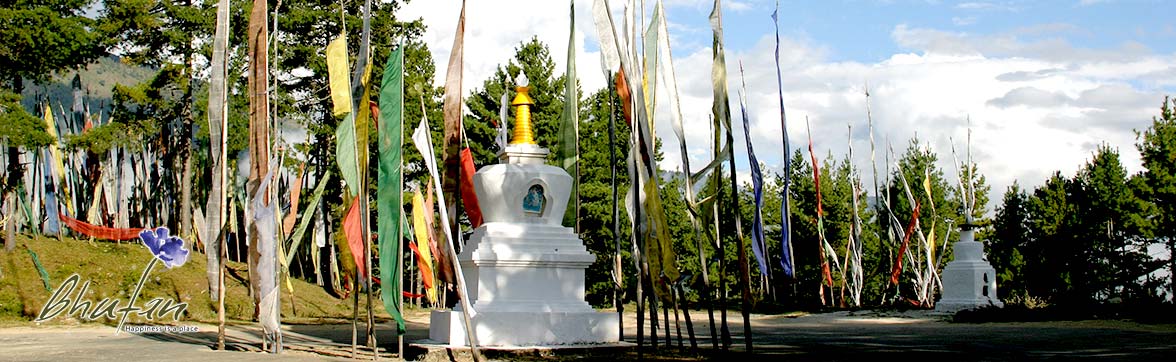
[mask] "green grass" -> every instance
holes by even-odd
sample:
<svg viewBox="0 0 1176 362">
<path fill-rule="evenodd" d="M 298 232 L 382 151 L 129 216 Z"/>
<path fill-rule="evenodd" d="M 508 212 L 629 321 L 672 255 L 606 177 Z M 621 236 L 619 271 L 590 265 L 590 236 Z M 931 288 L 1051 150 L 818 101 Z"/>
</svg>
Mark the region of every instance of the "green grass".
<svg viewBox="0 0 1176 362">
<path fill-rule="evenodd" d="M 26 248 L 35 252 L 48 273 L 51 288 L 57 289 L 71 274 L 77 273 L 80 278 L 78 285 L 69 298 L 74 299 L 83 282 L 91 281 L 89 292 L 83 297 L 95 304 L 104 298 L 120 299 L 119 306 L 125 306 L 152 254 L 138 241 L 118 243 L 99 241 L 92 242 L 70 238 L 57 239 L 38 236 L 20 235 L 16 249 L 10 252 L 0 252 L 0 325 L 31 324 L 51 296 L 51 292 L 46 290 Z M 176 300 L 189 304 L 178 322 L 191 321 L 209 323 L 217 322 L 217 304 L 209 299 L 206 275 L 206 255 L 192 252 L 187 263 L 175 269 L 168 269 L 159 263 L 148 278 L 135 304 L 144 309 L 147 302 L 157 297 Z M 284 280 L 280 282 L 283 323 L 318 323 L 347 321 L 352 315 L 352 300 L 336 298 L 312 282 L 292 278 L 293 300 Z M 228 273 L 226 277 L 226 319 L 239 322 L 252 320 L 253 304 L 245 282 Z M 75 317 L 68 318 L 63 315 L 41 324 L 69 324 L 87 323 Z M 373 295 L 373 308 L 378 318 L 389 318 L 377 296 Z M 236 275 L 247 278 L 247 266 L 243 263 L 230 262 L 228 267 L 237 271 Z M 132 314 L 127 323 L 143 323 L 148 322 Z M 114 324 L 118 322 L 100 318 L 92 323 Z M 156 323 L 175 323 L 169 315 Z M 364 303 L 361 297 L 361 315 Z"/>
</svg>

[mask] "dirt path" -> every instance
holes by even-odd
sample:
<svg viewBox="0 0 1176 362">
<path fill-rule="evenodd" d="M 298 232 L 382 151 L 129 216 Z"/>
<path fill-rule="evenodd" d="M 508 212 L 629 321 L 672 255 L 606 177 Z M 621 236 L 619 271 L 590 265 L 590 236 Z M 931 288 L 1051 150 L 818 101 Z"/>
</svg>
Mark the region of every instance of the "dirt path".
<svg viewBox="0 0 1176 362">
<path fill-rule="evenodd" d="M 1135 361 L 1170 360 L 1176 353 L 1176 326 L 1139 324 L 1113 321 L 961 324 L 947 322 L 945 317 L 923 312 L 885 314 L 868 312 L 843 312 L 796 316 L 752 316 L 754 354 L 800 360 L 845 360 L 873 356 L 929 359 L 946 358 L 953 360 L 1009 360 L 1074 358 Z M 351 324 L 320 324 L 284 325 L 286 351 L 278 356 L 260 353 L 257 324 L 230 325 L 228 336 L 230 351 L 215 351 L 210 348 L 215 342 L 216 326 L 204 324 L 182 324 L 199 330 L 186 333 L 116 333 L 113 327 L 101 325 L 38 327 L 11 327 L 0 329 L 0 359 L 14 361 L 103 360 L 115 361 L 138 360 L 203 361 L 223 359 L 252 361 L 285 360 L 350 360 Z M 645 350 L 643 357 L 659 360 L 692 360 L 721 357 L 722 353 L 711 349 L 710 330 L 706 311 L 693 311 L 692 315 L 701 351 L 696 353 L 689 352 L 689 341 L 683 341 L 683 349 L 666 349 L 664 339 L 659 342 L 659 351 Z M 425 311 L 409 311 L 405 344 L 428 338 L 428 317 Z M 728 326 L 732 336 L 732 357 L 744 355 L 741 318 L 737 312 L 728 313 Z M 398 347 L 389 322 L 376 325 L 382 357 L 391 357 Z M 578 360 L 606 359 L 615 361 L 636 359 L 636 350 L 619 354 L 566 356 Z M 636 343 L 636 317 L 629 312 L 625 319 L 626 341 Z M 552 360 L 550 356 L 537 355 L 512 359 Z M 360 359 L 371 359 L 371 352 L 360 350 Z M 671 314 L 671 333 L 677 336 Z M 681 323 L 682 333 L 686 336 L 686 325 Z M 664 338 L 663 328 L 659 328 L 658 335 Z"/>
</svg>

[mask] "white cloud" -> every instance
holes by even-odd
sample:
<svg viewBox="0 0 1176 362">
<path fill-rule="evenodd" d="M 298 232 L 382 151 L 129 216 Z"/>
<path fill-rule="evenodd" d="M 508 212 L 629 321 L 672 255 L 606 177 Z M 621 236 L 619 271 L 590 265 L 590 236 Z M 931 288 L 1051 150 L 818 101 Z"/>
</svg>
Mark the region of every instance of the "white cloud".
<svg viewBox="0 0 1176 362">
<path fill-rule="evenodd" d="M 966 26 L 975 24 L 977 21 L 977 17 L 952 17 L 952 23 L 957 26 Z"/>
<path fill-rule="evenodd" d="M 749 10 L 752 8 L 752 5 L 747 2 L 744 2 L 731 0 L 727 2 L 724 8 L 733 11 L 737 12 L 741 12 Z"/>
<path fill-rule="evenodd" d="M 956 9 L 980 11 L 1017 11 L 1018 8 L 1006 2 L 995 2 L 981 1 L 979 2 L 965 2 L 956 5 Z"/>
<path fill-rule="evenodd" d="M 1072 101 L 1070 97 L 1060 92 L 1051 92 L 1032 87 L 1020 87 L 1012 90 L 1000 97 L 992 99 L 986 102 L 987 105 L 1002 108 L 1006 108 L 1018 106 L 1029 107 L 1053 107 L 1062 106 Z"/>
<path fill-rule="evenodd" d="M 1053 23 L 1019 28 L 1007 32 L 985 35 L 980 35 L 923 28 L 914 28 L 904 24 L 897 25 L 891 33 L 892 38 L 900 47 L 932 53 L 956 55 L 982 55 L 989 57 L 1030 58 L 1064 63 L 1085 61 L 1122 62 L 1151 55 L 1151 51 L 1141 44 L 1133 42 L 1126 42 L 1119 45 L 1117 49 L 1095 49 L 1076 47 L 1070 44 L 1062 35 L 1083 32 L 1070 24 Z"/>
</svg>

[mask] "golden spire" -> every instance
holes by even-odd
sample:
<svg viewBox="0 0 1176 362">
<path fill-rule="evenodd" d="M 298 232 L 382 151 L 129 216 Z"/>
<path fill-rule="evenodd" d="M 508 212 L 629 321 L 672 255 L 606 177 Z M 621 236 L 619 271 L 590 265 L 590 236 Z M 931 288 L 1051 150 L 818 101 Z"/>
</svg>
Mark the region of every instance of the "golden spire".
<svg viewBox="0 0 1176 362">
<path fill-rule="evenodd" d="M 529 87 L 528 80 L 525 75 L 520 72 L 519 80 L 516 82 L 519 84 L 516 88 L 517 93 L 511 105 L 516 107 L 516 122 L 512 138 L 510 144 L 535 144 L 531 123 L 530 114 L 530 106 L 534 104 L 533 99 L 528 95 Z"/>
</svg>

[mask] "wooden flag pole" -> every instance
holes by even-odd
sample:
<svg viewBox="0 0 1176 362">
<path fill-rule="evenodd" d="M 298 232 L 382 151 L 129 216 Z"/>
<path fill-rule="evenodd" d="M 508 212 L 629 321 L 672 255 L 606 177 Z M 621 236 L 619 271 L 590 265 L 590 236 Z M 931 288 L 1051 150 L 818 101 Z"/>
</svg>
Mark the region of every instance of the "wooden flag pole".
<svg viewBox="0 0 1176 362">
<path fill-rule="evenodd" d="M 616 132 L 614 102 L 613 96 L 614 88 L 614 82 L 608 81 L 609 93 L 609 136 L 610 178 L 612 193 L 612 234 L 614 245 L 614 297 L 614 306 L 617 310 L 619 331 L 618 336 L 620 341 L 624 341 L 624 324 L 623 281 L 620 240 L 619 236 L 618 193 L 616 162 Z M 606 69 L 606 79 L 610 78 L 612 72 Z"/>
<path fill-rule="evenodd" d="M 397 285 L 401 286 L 401 291 L 403 290 L 404 252 L 404 239 L 403 234 L 405 223 L 405 216 L 403 210 L 403 205 L 397 205 L 396 207 L 400 208 L 398 221 L 399 225 L 397 239 L 398 250 Z M 399 123 L 400 135 L 398 141 L 400 149 L 403 149 L 403 134 L 404 124 L 403 120 L 404 110 L 404 83 L 402 80 L 400 94 L 401 94 Z M 404 336 L 397 331 L 398 344 L 398 355 L 403 361 L 404 357 Z M 398 304 L 403 319 L 405 301 L 402 293 L 397 293 L 400 300 Z M 398 190 L 403 194 L 404 185 L 403 168 L 401 171 Z M 400 56 L 400 63 L 401 75 L 403 78 L 404 70 L 404 57 Z M 399 47 L 405 46 L 402 38 Z"/>
<path fill-rule="evenodd" d="M 218 323 L 217 350 L 225 350 L 225 289 L 224 276 L 226 268 L 227 250 L 227 243 L 226 230 L 222 225 L 222 232 L 217 236 L 215 242 L 219 243 L 218 271 L 218 305 L 217 309 L 218 313 Z"/>
<path fill-rule="evenodd" d="M 486 362 L 484 357 L 479 350 L 476 329 L 472 321 L 472 315 L 473 309 L 469 297 L 463 271 L 458 260 L 458 255 L 453 246 L 453 236 L 450 231 L 449 218 L 446 208 L 438 207 L 441 224 L 446 239 L 443 243 L 443 248 L 450 258 L 455 274 L 458 296 L 462 305 L 462 313 L 467 339 L 473 358 L 476 362 Z M 431 141 L 427 138 L 424 145 L 417 144 L 417 147 L 425 147 L 425 162 L 428 167 L 438 199 L 438 205 L 444 205 L 444 195 L 441 191 L 442 187 L 440 178 L 438 177 L 436 167 L 429 158 L 435 158 Z M 426 114 L 422 94 L 421 101 L 422 115 Z"/>
</svg>

